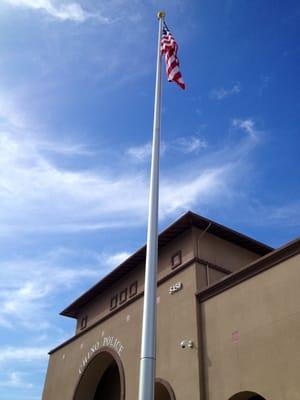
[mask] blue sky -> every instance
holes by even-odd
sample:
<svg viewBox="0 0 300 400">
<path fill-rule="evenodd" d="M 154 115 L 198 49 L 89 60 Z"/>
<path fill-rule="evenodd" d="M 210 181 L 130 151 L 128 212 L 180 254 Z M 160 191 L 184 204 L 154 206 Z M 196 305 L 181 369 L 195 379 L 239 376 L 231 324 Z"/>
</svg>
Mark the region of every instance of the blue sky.
<svg viewBox="0 0 300 400">
<path fill-rule="evenodd" d="M 179 56 L 187 90 L 183 91 L 163 79 L 163 97 L 160 226 L 164 227 L 190 209 L 276 247 L 300 235 L 299 144 L 300 88 L 299 84 L 300 26 L 300 7 L 298 1 L 193 0 L 149 1 L 134 0 L 70 1 L 40 0 L 0 0 L 0 353 L 0 398 L 7 400 L 35 400 L 40 398 L 46 369 L 48 350 L 74 333 L 74 321 L 58 316 L 58 312 L 145 242 L 149 167 L 149 144 L 151 140 L 157 24 L 154 13 L 161 8 L 167 11 L 167 23 L 180 45 Z"/>
</svg>

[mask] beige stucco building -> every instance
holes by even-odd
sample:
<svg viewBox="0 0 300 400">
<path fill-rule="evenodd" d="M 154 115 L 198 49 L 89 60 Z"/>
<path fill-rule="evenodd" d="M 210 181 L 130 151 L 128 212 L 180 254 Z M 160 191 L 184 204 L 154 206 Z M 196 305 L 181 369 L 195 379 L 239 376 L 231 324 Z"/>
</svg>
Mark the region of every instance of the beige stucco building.
<svg viewBox="0 0 300 400">
<path fill-rule="evenodd" d="M 300 400 L 300 395 L 300 254 L 300 238 L 276 250 L 230 229 L 193 213 L 188 212 L 159 235 L 158 289 L 157 296 L 157 335 L 156 400 Z M 61 315 L 77 319 L 75 336 L 51 351 L 43 396 L 43 400 L 137 400 L 143 297 L 145 250 L 144 246 L 64 310 Z"/>
</svg>

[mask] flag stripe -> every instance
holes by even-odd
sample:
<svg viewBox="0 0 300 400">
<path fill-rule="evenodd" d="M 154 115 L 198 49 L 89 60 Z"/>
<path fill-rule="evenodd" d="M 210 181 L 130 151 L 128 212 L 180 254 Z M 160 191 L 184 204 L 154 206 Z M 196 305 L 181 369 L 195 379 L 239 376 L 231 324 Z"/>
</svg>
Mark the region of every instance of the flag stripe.
<svg viewBox="0 0 300 400">
<path fill-rule="evenodd" d="M 183 82 L 181 73 L 179 67 L 179 61 L 177 56 L 178 48 L 177 43 L 165 25 L 161 40 L 161 53 L 165 55 L 166 69 L 167 77 L 169 82 L 174 82 L 178 84 L 182 89 L 185 89 L 185 83 Z"/>
</svg>

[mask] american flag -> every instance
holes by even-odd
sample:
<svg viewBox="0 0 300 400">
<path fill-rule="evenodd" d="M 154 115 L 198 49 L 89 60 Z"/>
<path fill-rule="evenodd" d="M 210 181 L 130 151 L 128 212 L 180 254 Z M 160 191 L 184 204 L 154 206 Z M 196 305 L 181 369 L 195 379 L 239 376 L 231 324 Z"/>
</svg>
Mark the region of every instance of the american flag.
<svg viewBox="0 0 300 400">
<path fill-rule="evenodd" d="M 171 81 L 175 82 L 183 89 L 185 89 L 185 83 L 183 82 L 181 73 L 179 69 L 179 61 L 177 55 L 178 49 L 178 45 L 174 38 L 165 24 L 163 30 L 161 40 L 161 53 L 165 55 L 166 69 L 168 81 L 171 82 Z"/>
</svg>

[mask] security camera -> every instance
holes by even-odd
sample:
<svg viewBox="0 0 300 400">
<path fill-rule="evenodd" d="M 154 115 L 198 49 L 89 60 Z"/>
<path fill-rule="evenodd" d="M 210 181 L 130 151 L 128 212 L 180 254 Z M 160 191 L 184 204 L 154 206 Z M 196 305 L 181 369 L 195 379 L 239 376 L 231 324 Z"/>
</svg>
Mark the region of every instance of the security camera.
<svg viewBox="0 0 300 400">
<path fill-rule="evenodd" d="M 180 346 L 182 349 L 186 349 L 187 348 L 192 349 L 194 346 L 194 344 L 192 340 L 182 340 L 180 344 Z"/>
</svg>

